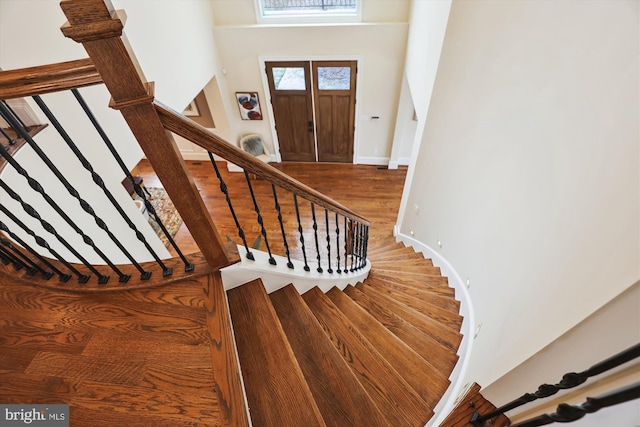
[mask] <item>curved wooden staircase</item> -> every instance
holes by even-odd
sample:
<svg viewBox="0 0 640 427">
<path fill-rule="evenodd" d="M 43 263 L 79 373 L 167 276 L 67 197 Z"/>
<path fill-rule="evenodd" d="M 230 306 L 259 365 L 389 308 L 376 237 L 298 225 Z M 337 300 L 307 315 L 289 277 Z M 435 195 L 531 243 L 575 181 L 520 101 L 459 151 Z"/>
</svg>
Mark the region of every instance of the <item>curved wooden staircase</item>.
<svg viewBox="0 0 640 427">
<path fill-rule="evenodd" d="M 458 314 L 459 304 L 439 269 L 412 249 L 390 239 L 371 247 L 369 255 L 372 265 L 369 278 L 354 287 L 348 286 L 344 291 L 334 288 L 324 295 L 317 287 L 301 295 L 290 285 L 268 295 L 259 279 L 228 291 L 229 304 L 250 413 L 254 426 L 422 426 L 433 416 L 433 409 L 450 384 L 448 378 L 458 359 L 456 352 L 462 338 L 460 331 L 462 317 Z"/>
</svg>

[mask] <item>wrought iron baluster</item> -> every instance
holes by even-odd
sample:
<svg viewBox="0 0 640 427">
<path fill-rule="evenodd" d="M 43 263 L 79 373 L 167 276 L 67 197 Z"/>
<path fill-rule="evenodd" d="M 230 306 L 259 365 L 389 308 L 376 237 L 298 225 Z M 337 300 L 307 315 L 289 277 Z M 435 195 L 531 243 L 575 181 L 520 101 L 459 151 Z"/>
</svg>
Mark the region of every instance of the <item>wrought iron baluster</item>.
<svg viewBox="0 0 640 427">
<path fill-rule="evenodd" d="M 239 222 L 231 201 L 226 183 L 224 181 L 217 166 L 214 158 L 212 153 L 208 152 L 209 157 L 215 171 L 217 177 L 220 183 L 220 190 L 224 195 L 237 228 L 239 237 L 240 237 L 244 245 L 246 252 L 246 257 L 251 260 L 255 260 L 253 253 L 249 249 L 246 239 L 244 231 L 241 226 Z"/>
<path fill-rule="evenodd" d="M 316 255 L 318 266 L 316 271 L 322 274 L 323 270 L 321 266 L 321 258 L 319 246 L 318 231 L 317 233 L 318 227 L 317 221 L 316 219 L 315 208 L 314 203 L 311 203 L 311 207 L 313 224 L 314 235 L 317 257 Z"/>
<path fill-rule="evenodd" d="M 325 208 L 325 214 L 326 234 L 326 238 L 328 254 L 327 257 L 328 265 L 327 272 L 329 273 L 333 273 L 333 269 L 331 267 L 331 245 L 330 232 L 329 217 L 328 210 L 329 209 Z"/>
<path fill-rule="evenodd" d="M 48 196 L 38 181 L 29 176 L 26 170 L 12 157 L 8 153 L 4 148 L 0 146 L 0 154 L 15 168 L 17 172 L 25 178 L 33 189 L 42 195 L 50 206 L 73 228 L 75 232 L 82 236 L 84 242 L 92 248 L 109 266 L 112 270 L 118 274 L 121 282 L 125 282 L 129 279 L 129 275 L 124 275 L 95 244 L 92 239 L 81 230 L 50 196 Z M 15 120 L 11 125 L 32 147 L 60 180 L 64 183 L 67 180 L 60 174 L 59 170 L 55 167 L 29 135 L 24 128 L 18 128 Z M 82 199 L 74 188 L 69 185 L 69 187 L 65 186 L 70 193 L 80 201 L 81 205 L 85 211 L 93 209 Z M 6 121 L 14 120 L 7 116 L 7 112 L 3 110 L 4 105 L 0 102 L 0 113 Z M 106 283 L 109 277 L 98 273 L 100 285 Z"/>
<path fill-rule="evenodd" d="M 284 227 L 281 210 L 281 207 L 278 201 L 277 195 L 276 188 L 274 184 L 272 184 L 272 190 L 274 198 L 275 206 L 278 216 L 278 220 L 280 225 L 283 241 L 288 262 L 287 263 L 288 268 L 294 269 L 293 263 L 291 262 L 289 246 L 286 237 L 286 233 Z"/>
<path fill-rule="evenodd" d="M 360 256 L 362 232 L 361 225 L 358 221 L 356 224 L 355 242 L 354 259 L 355 263 L 353 268 L 355 272 L 357 270 L 360 268 Z"/>
<path fill-rule="evenodd" d="M 31 266 L 29 267 L 26 273 L 28 276 L 32 276 L 39 272 L 41 273 L 44 278 L 48 279 L 53 276 L 53 272 L 48 272 L 38 265 L 30 258 L 26 255 L 20 249 L 14 245 L 7 239 L 0 237 L 0 242 L 5 246 L 11 250 L 17 257 L 23 261 L 22 264 L 26 267 L 27 265 Z M 0 230 L 4 231 L 9 229 L 5 224 L 0 221 Z M 20 239 L 13 239 L 20 244 L 22 244 Z M 13 238 L 11 231 L 5 231 Z M 25 249 L 29 250 L 28 248 Z"/>
<path fill-rule="evenodd" d="M 33 99 L 43 112 L 82 165 L 91 175 L 93 181 L 102 191 L 130 228 L 135 231 L 138 238 L 154 256 L 155 260 L 160 260 L 153 251 L 142 234 L 137 228 L 116 200 L 111 192 L 107 189 L 101 176 L 96 172 L 91 164 L 81 152 L 40 96 L 34 96 Z M 141 274 L 141 280 L 148 280 L 151 276 L 151 272 L 145 271 L 137 261 L 110 230 L 107 224 L 96 215 L 91 207 L 88 211 L 83 205 L 83 209 L 93 216 L 99 226 L 109 237 L 119 249 Z M 81 204 L 83 199 L 79 199 Z"/>
<path fill-rule="evenodd" d="M 103 284 L 108 282 L 110 276 L 103 275 L 92 265 L 56 231 L 54 227 L 48 222 L 41 218 L 40 214 L 30 205 L 23 201 L 21 197 L 14 191 L 0 178 L 0 185 L 12 198 L 20 203 L 24 211 L 32 217 L 39 221 L 43 228 L 48 232 L 53 235 L 75 256 L 91 271 L 98 276 L 98 283 Z M 23 223 L 3 206 L 0 204 L 0 209 L 7 215 L 17 224 L 31 235 L 34 236 L 26 226 L 23 227 Z M 64 217 L 68 217 L 55 202 L 51 201 L 54 208 L 58 214 Z M 84 275 L 78 272 L 78 279 L 79 283 L 86 283 L 89 279 L 89 275 Z M 49 200 L 49 196 L 44 193 Z M 75 225 L 70 219 L 71 224 Z M 38 188 L 41 188 L 38 183 Z M 37 188 L 34 189 L 39 192 Z"/>
<path fill-rule="evenodd" d="M 308 272 L 311 271 L 307 261 L 306 251 L 305 246 L 303 233 L 303 229 L 300 216 L 297 196 L 294 192 L 293 197 L 296 213 L 298 224 L 298 230 L 300 235 L 299 238 L 301 245 L 303 253 L 304 265 L 304 270 Z"/>
<path fill-rule="evenodd" d="M 364 242 L 363 261 L 362 259 L 363 265 L 363 267 L 365 267 L 367 263 L 368 252 L 369 234 L 370 226 L 368 225 L 366 226 L 365 227 Z"/>
<path fill-rule="evenodd" d="M 348 218 L 344 217 L 344 259 L 345 257 L 344 264 L 344 268 L 343 270 L 346 274 L 348 271 L 348 240 L 349 232 L 347 228 L 347 219 Z"/>
<path fill-rule="evenodd" d="M 364 257 L 365 239 L 365 228 L 364 224 L 360 224 L 359 242 L 360 242 L 359 246 L 358 261 L 358 266 L 357 268 L 358 270 L 364 267 L 363 261 Z"/>
<path fill-rule="evenodd" d="M 55 251 L 54 251 L 44 239 L 37 235 L 18 218 L 5 207 L 4 205 L 0 204 L 0 210 L 19 227 L 29 235 L 32 236 L 38 245 L 46 249 L 56 258 L 71 270 L 77 274 L 82 284 L 89 280 L 89 275 L 84 275 L 76 270 Z M 62 272 L 36 251 L 22 239 L 10 230 L 7 225 L 0 221 L 0 230 L 4 231 L 17 242 L 24 247 L 41 262 L 56 273 L 59 277 L 60 281 L 65 282 L 69 280 L 71 276 Z"/>
<path fill-rule="evenodd" d="M 340 231 L 339 218 L 338 213 L 335 213 L 336 235 L 336 244 L 337 266 L 337 273 L 342 273 L 342 271 L 340 261 Z"/>
<path fill-rule="evenodd" d="M 254 205 L 254 209 L 256 213 L 258 222 L 261 227 L 261 233 L 264 239 L 265 244 L 269 257 L 269 263 L 272 265 L 276 265 L 276 260 L 273 258 L 267 236 L 267 232 L 264 226 L 264 221 L 262 216 L 256 199 L 248 172 L 245 169 L 244 173 L 251 197 Z"/>
<path fill-rule="evenodd" d="M 72 93 L 93 125 L 99 135 L 127 178 L 131 183 L 135 192 L 144 202 L 146 208 L 151 218 L 157 223 L 167 240 L 174 249 L 185 265 L 185 272 L 193 271 L 195 265 L 187 259 L 175 242 L 173 238 L 159 218 L 153 206 L 149 201 L 147 196 L 150 196 L 147 190 L 142 188 L 135 180 L 122 158 L 113 145 L 111 141 L 95 117 L 87 104 L 77 89 L 71 89 Z M 165 265 L 157 256 L 154 250 L 150 252 L 163 271 L 163 276 L 169 276 L 173 273 L 173 269 Z M 146 239 L 143 243 L 147 246 Z M 136 238 L 140 238 L 136 233 Z"/>
<path fill-rule="evenodd" d="M 350 245 L 349 243 L 350 249 L 350 267 L 349 271 L 352 272 L 354 271 L 354 253 L 356 249 L 355 244 L 355 240 L 357 235 L 356 228 L 357 224 L 352 220 L 350 219 L 349 223 L 350 225 Z"/>
</svg>

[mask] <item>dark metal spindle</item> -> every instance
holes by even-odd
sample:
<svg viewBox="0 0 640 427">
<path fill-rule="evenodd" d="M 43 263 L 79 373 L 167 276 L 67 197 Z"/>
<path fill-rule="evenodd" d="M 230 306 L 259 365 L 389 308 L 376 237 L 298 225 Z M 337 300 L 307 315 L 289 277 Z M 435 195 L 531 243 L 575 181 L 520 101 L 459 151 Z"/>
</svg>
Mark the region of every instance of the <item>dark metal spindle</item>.
<svg viewBox="0 0 640 427">
<path fill-rule="evenodd" d="M 336 243 L 337 265 L 337 273 L 342 273 L 340 261 L 340 231 L 339 218 L 338 213 L 335 213 L 336 235 Z"/>
<path fill-rule="evenodd" d="M 364 256 L 363 258 L 365 243 L 365 226 L 362 224 L 360 224 L 359 242 L 358 261 L 358 266 L 357 268 L 358 270 L 364 267 L 363 262 Z"/>
<path fill-rule="evenodd" d="M 49 205 L 73 228 L 75 232 L 82 236 L 84 242 L 92 248 L 109 266 L 120 278 L 120 282 L 125 282 L 129 279 L 129 275 L 124 275 L 95 244 L 92 239 L 81 230 L 50 196 L 46 194 L 43 188 L 38 181 L 29 176 L 26 170 L 13 158 L 8 153 L 4 148 L 0 146 L 0 153 L 16 170 L 19 174 L 26 178 L 32 188 L 43 196 Z M 13 119 L 7 115 L 7 111 L 3 110 L 4 105 L 0 102 L 0 113 L 6 121 L 13 121 L 12 126 L 32 147 L 36 152 L 63 184 L 68 183 L 56 167 L 55 167 L 29 135 L 24 128 L 19 128 Z M 93 210 L 84 200 L 80 198 L 76 190 L 70 185 L 65 186 L 70 194 L 79 200 L 81 205 L 85 211 Z M 99 284 L 105 284 L 109 277 L 99 274 Z M 94 213 L 97 223 L 98 220 Z"/>
<path fill-rule="evenodd" d="M 146 197 L 151 195 L 137 183 L 121 157 L 87 104 L 77 89 L 72 89 L 71 91 L 116 161 L 131 183 L 137 195 L 141 197 L 150 216 L 158 225 L 165 236 L 185 265 L 185 271 L 188 272 L 194 270 L 194 264 L 188 261 L 181 251 L 164 225 L 158 217 L 154 207 Z M 135 231 L 137 237 L 145 246 L 156 262 L 162 268 L 164 277 L 169 276 L 173 273 L 172 267 L 167 267 L 150 246 L 143 235 L 137 229 L 125 214 L 125 220 L 129 226 Z"/>
<path fill-rule="evenodd" d="M 317 256 L 316 256 L 318 264 L 317 271 L 318 272 L 322 274 L 323 270 L 321 266 L 321 258 L 319 246 L 319 242 L 317 230 L 318 230 L 318 226 L 316 218 L 315 209 L 314 203 L 311 203 L 311 207 L 313 224 L 314 236 Z"/>
<path fill-rule="evenodd" d="M 33 99 L 53 125 L 59 134 L 77 158 L 82 165 L 91 175 L 93 181 L 103 192 L 107 198 L 132 230 L 134 230 L 139 240 L 144 243 L 147 249 L 153 254 L 155 259 L 159 262 L 159 259 L 153 251 L 142 234 L 126 214 L 111 192 L 107 189 L 101 176 L 94 170 L 92 165 L 81 152 L 65 130 L 41 98 L 40 96 L 34 96 Z M 125 256 L 141 274 L 141 280 L 148 280 L 151 276 L 151 272 L 145 271 L 137 261 L 110 230 L 105 222 L 96 215 L 91 207 L 88 204 L 82 208 L 94 217 L 98 226 L 104 231 Z M 79 199 L 82 206 L 82 199 Z"/>
<path fill-rule="evenodd" d="M 237 228 L 239 237 L 240 237 L 244 245 L 246 252 L 246 257 L 251 260 L 255 260 L 253 253 L 249 249 L 246 239 L 244 231 L 241 226 L 239 222 L 232 204 L 226 184 L 223 179 L 217 166 L 214 158 L 212 153 L 208 152 L 209 156 L 217 177 L 220 183 L 220 190 L 224 195 Z"/>
<path fill-rule="evenodd" d="M 294 267 L 293 263 L 291 262 L 289 246 L 286 238 L 286 234 L 282 218 L 281 207 L 278 201 L 277 195 L 276 188 L 274 184 L 272 184 L 272 189 L 274 198 L 275 206 L 278 215 L 278 219 L 280 226 L 286 255 L 288 260 L 287 264 L 288 268 L 293 269 Z"/>
<path fill-rule="evenodd" d="M 80 93 L 77 89 L 71 89 L 71 92 L 78 102 L 89 119 L 109 150 L 133 185 L 134 190 L 142 199 L 152 219 L 159 225 L 165 236 L 181 258 L 185 265 L 185 271 L 191 271 L 195 267 L 186 259 L 165 227 L 161 222 L 156 213 L 155 209 L 147 199 L 150 194 L 137 183 L 107 135 Z M 118 204 L 109 193 L 107 196 L 111 202 L 118 211 L 129 227 L 135 232 L 136 238 L 142 242 L 153 258 L 162 270 L 162 275 L 166 277 L 173 274 L 173 268 L 167 267 L 150 245 L 144 235 L 140 232 Z"/>
<path fill-rule="evenodd" d="M 357 266 L 359 261 L 359 256 L 360 233 L 359 235 L 360 229 L 360 223 L 353 221 L 353 229 L 354 231 L 352 237 L 352 244 L 351 259 L 352 257 L 351 271 L 357 270 Z"/>
<path fill-rule="evenodd" d="M 29 235 L 32 236 L 38 245 L 48 250 L 53 256 L 75 273 L 77 274 L 81 283 L 85 283 L 89 279 L 89 275 L 84 275 L 76 270 L 55 251 L 50 247 L 46 240 L 37 235 L 25 224 L 5 207 L 4 205 L 0 204 L 0 210 L 17 225 Z M 69 280 L 71 276 L 62 272 L 36 251 L 22 239 L 9 230 L 8 226 L 0 221 L 0 229 L 8 234 L 17 242 L 24 247 L 40 261 L 56 273 L 59 277 L 60 281 L 65 282 Z M 50 278 L 50 276 L 45 278 Z"/>
<path fill-rule="evenodd" d="M 21 197 L 7 185 L 4 181 L 0 179 L 0 185 L 12 198 L 20 203 L 24 211 L 29 215 L 39 221 L 43 228 L 48 232 L 53 235 L 75 256 L 90 270 L 98 277 L 100 284 L 105 284 L 109 280 L 109 276 L 104 276 L 97 270 L 71 245 L 58 233 L 52 225 L 45 220 L 41 218 L 40 214 L 30 205 L 23 201 Z M 9 211 L 4 206 L 0 205 L 0 210 L 12 219 L 18 225 L 35 238 L 35 234 L 29 233 L 30 229 Z M 79 283 L 86 283 L 89 279 L 89 275 L 84 275 L 78 272 L 78 279 Z M 66 215 L 55 202 L 51 201 L 55 204 L 54 209 L 64 218 Z M 37 188 L 34 189 L 39 192 Z M 50 199 L 48 195 L 45 196 Z M 72 221 L 71 224 L 75 225 Z"/>
<path fill-rule="evenodd" d="M 38 265 L 22 251 L 14 245 L 7 239 L 0 237 L 0 242 L 5 246 L 13 251 L 14 254 L 23 261 L 23 265 L 26 267 L 28 265 L 30 266 L 27 271 L 25 275 L 32 276 L 39 272 L 46 278 L 50 278 L 53 274 L 52 272 L 48 272 Z M 3 225 L 7 226 L 0 221 L 0 228 L 5 232 L 5 228 L 1 226 Z M 22 243 L 17 239 L 15 240 L 20 244 Z M 8 232 L 10 235 L 12 233 Z"/>
<path fill-rule="evenodd" d="M 344 259 L 345 257 L 344 264 L 344 268 L 343 270 L 346 274 L 348 271 L 348 241 L 349 231 L 347 227 L 347 219 L 348 218 L 344 217 Z"/>
<path fill-rule="evenodd" d="M 293 197 L 296 213 L 298 224 L 298 230 L 300 235 L 299 240 L 300 240 L 303 253 L 304 265 L 304 270 L 308 272 L 311 271 L 307 261 L 306 251 L 305 246 L 303 233 L 303 229 L 302 225 L 299 211 L 299 207 L 297 199 L 297 196 L 294 192 Z"/>
<path fill-rule="evenodd" d="M 350 267 L 349 271 L 352 272 L 354 271 L 354 253 L 356 250 L 357 225 L 353 220 L 352 220 L 349 221 L 350 225 L 351 234 L 350 237 Z"/>
<path fill-rule="evenodd" d="M 326 235 L 327 247 L 328 253 L 327 257 L 328 265 L 327 272 L 329 273 L 333 273 L 333 269 L 331 267 L 331 250 L 330 233 L 329 216 L 327 208 L 325 208 L 325 213 Z"/>
<path fill-rule="evenodd" d="M 368 225 L 366 226 L 365 227 L 364 245 L 363 258 L 363 267 L 365 267 L 367 262 L 368 252 L 369 234 L 370 226 Z"/>
<path fill-rule="evenodd" d="M 276 265 L 276 261 L 273 257 L 271 251 L 268 240 L 266 228 L 264 226 L 264 221 L 262 216 L 256 199 L 248 172 L 245 170 L 244 172 L 246 180 L 250 193 L 254 205 L 254 209 L 256 213 L 258 222 L 261 227 L 261 233 L 264 239 L 265 244 L 269 257 L 269 263 L 272 265 Z"/>
</svg>

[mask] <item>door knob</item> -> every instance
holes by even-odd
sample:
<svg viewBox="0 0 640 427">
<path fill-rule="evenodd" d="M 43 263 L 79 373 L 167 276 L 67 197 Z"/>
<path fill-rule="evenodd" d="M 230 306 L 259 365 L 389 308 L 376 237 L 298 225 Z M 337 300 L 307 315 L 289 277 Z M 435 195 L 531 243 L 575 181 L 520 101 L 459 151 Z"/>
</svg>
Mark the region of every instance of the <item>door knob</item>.
<svg viewBox="0 0 640 427">
<path fill-rule="evenodd" d="M 309 132 L 313 132 L 313 130 L 314 122 L 312 121 L 308 121 L 308 130 Z"/>
</svg>

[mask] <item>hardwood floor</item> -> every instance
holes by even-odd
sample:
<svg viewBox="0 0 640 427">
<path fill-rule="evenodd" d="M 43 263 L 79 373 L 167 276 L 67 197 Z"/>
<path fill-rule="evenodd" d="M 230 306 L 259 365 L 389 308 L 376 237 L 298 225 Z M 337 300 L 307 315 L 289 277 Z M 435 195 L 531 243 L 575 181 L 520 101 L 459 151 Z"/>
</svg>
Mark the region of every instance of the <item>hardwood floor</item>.
<svg viewBox="0 0 640 427">
<path fill-rule="evenodd" d="M 218 426 L 218 405 L 211 362 L 202 279 L 190 279 L 160 288 L 112 293 L 76 294 L 15 284 L 6 275 L 0 278 L 0 403 L 70 403 L 72 426 Z M 371 239 L 389 236 L 395 222 L 406 170 L 381 170 L 373 166 L 313 164 L 287 164 L 277 166 L 306 184 L 327 194 L 371 219 Z M 222 235 L 238 236 L 209 162 L 188 162 L 196 183 Z M 240 221 L 247 224 L 246 234 L 253 240 L 259 231 L 251 201 L 246 192 L 238 194 L 237 203 Z M 260 205 L 274 202 L 266 199 L 272 188 L 264 181 L 252 181 Z M 183 225 L 176 238 L 185 253 L 198 251 Z M 139 167 L 147 186 L 161 186 L 148 164 L 144 161 Z M 231 174 L 221 169 L 230 188 L 247 187 L 242 173 Z M 311 215 L 305 210 L 303 221 L 309 223 Z M 265 221 L 273 222 L 274 215 L 265 214 Z M 292 210 L 291 204 L 282 203 L 283 209 Z M 244 213 L 247 204 L 252 210 Z"/>
<path fill-rule="evenodd" d="M 369 239 L 373 241 L 390 236 L 396 220 L 407 168 L 389 170 L 369 165 L 314 163 L 280 163 L 272 165 L 293 177 L 370 219 L 371 223 Z M 210 161 L 187 161 L 188 167 L 220 234 L 241 244 L 235 224 Z M 229 188 L 230 196 L 240 224 L 243 227 L 249 247 L 253 244 L 261 231 L 244 174 L 237 172 L 228 172 L 224 163 L 218 165 L 223 179 Z M 284 255 L 284 248 L 274 203 L 271 185 L 267 181 L 251 179 L 251 183 L 268 235 L 270 247 L 276 254 Z M 285 226 L 289 234 L 296 236 L 298 227 L 292 195 L 278 188 L 278 198 Z M 299 209 L 303 226 L 307 253 L 315 255 L 312 214 L 309 203 L 299 199 Z M 174 238 L 184 253 L 196 252 L 197 248 L 184 223 Z M 148 161 L 143 160 L 138 168 L 146 186 L 157 187 L 161 185 Z M 326 231 L 324 211 L 316 207 L 319 239 L 323 242 Z M 293 257 L 301 260 L 302 248 L 299 238 L 287 240 Z M 333 244 L 335 223 L 335 218 L 330 216 L 330 227 Z M 321 243 L 321 251 L 324 257 L 326 243 Z M 264 239 L 260 250 L 265 250 Z"/>
</svg>

